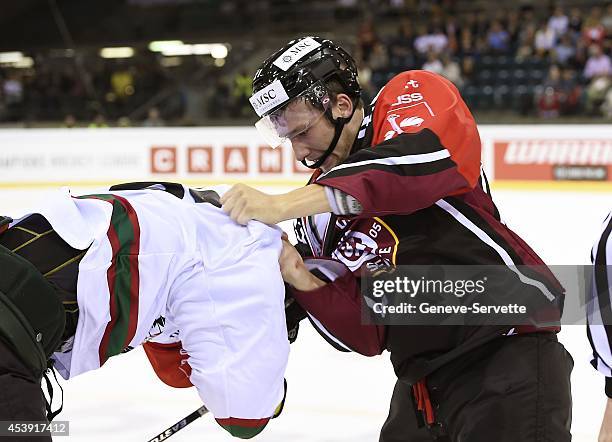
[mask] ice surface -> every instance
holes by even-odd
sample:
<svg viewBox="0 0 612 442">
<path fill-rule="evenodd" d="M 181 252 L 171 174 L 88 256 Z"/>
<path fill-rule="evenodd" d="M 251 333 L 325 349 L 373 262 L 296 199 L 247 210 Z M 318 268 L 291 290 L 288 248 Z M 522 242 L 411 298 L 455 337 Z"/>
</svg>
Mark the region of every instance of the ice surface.
<svg viewBox="0 0 612 442">
<path fill-rule="evenodd" d="M 303 323 L 297 343 L 293 345 L 287 374 L 288 394 L 285 410 L 280 418 L 273 420 L 257 440 L 270 442 L 307 441 L 316 442 L 377 441 L 379 429 L 385 419 L 395 378 L 387 355 L 371 358 L 337 352 L 326 344 L 307 323 Z M 65 393 L 64 411 L 57 419 L 70 421 L 71 437 L 59 440 L 82 441 L 143 441 L 152 437 L 199 407 L 200 401 L 194 389 L 171 389 L 157 380 L 142 351 L 139 347 L 130 353 L 112 358 L 102 369 L 82 375 L 68 382 L 63 382 Z M 494 197 L 506 223 L 518 233 L 550 264 L 588 264 L 591 247 L 600 224 L 612 206 L 612 193 L 603 193 L 494 190 Z M 604 407 L 603 378 L 588 364 L 590 349 L 583 325 L 563 328 L 560 338 L 576 361 L 572 377 L 574 404 L 573 434 L 575 442 L 591 442 L 596 440 Z M 174 435 L 169 441 L 189 441 L 208 442 L 233 440 L 210 416 L 205 416 Z M 27 207 L 37 199 L 40 191 L 33 189 L 0 189 L 0 213 Z M 284 224 L 288 234 L 293 235 L 291 225 Z M 281 191 L 286 189 L 264 189 L 272 191 Z"/>
</svg>

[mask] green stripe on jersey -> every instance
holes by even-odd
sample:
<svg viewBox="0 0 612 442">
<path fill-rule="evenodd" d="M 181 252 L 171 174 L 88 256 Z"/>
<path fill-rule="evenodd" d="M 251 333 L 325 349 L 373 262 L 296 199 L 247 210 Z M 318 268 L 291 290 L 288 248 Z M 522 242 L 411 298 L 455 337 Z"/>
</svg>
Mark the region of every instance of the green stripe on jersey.
<svg viewBox="0 0 612 442">
<path fill-rule="evenodd" d="M 112 211 L 109 228 L 107 233 L 112 249 L 112 261 L 107 273 L 109 285 L 110 298 L 109 309 L 111 313 L 111 320 L 108 324 L 101 342 L 100 355 L 100 366 L 109 358 L 122 353 L 133 336 L 130 336 L 130 324 L 134 332 L 137 324 L 131 324 L 130 319 L 137 321 L 138 297 L 138 254 L 132 253 L 132 248 L 136 247 L 139 243 L 137 219 L 134 211 L 133 220 L 129 215 L 128 210 L 123 201 L 113 194 L 93 194 L 75 197 L 79 199 L 98 199 L 106 201 L 112 204 Z"/>
</svg>

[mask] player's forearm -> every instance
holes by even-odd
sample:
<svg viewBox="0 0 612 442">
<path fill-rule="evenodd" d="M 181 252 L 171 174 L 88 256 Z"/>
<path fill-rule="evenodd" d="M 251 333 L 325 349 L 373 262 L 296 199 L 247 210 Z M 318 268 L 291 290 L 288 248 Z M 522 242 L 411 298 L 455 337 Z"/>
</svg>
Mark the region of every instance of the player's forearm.
<svg viewBox="0 0 612 442">
<path fill-rule="evenodd" d="M 284 220 L 292 219 L 333 211 L 328 200 L 323 186 L 312 184 L 279 196 L 280 209 Z"/>
<path fill-rule="evenodd" d="M 300 278 L 295 278 L 291 281 L 286 281 L 296 289 L 303 292 L 306 292 L 318 289 L 326 285 L 326 283 L 318 278 L 314 275 L 308 272 L 299 277 Z"/>
<path fill-rule="evenodd" d="M 345 274 L 337 277 L 331 282 L 322 284 L 318 289 L 302 290 L 296 287 L 292 294 L 297 302 L 333 336 L 347 347 L 354 351 L 367 356 L 379 355 L 385 349 L 385 327 L 381 325 L 365 325 L 361 323 L 361 292 L 357 278 L 347 269 Z"/>
</svg>

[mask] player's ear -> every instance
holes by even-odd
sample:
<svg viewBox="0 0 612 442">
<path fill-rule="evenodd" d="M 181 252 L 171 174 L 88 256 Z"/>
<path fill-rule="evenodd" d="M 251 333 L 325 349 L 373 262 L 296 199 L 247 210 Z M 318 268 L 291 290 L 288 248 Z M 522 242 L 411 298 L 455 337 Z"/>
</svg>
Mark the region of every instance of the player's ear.
<svg viewBox="0 0 612 442">
<path fill-rule="evenodd" d="M 349 96 L 340 92 L 336 97 L 335 105 L 337 112 L 337 116 L 347 118 L 351 116 L 353 109 L 353 103 Z"/>
</svg>

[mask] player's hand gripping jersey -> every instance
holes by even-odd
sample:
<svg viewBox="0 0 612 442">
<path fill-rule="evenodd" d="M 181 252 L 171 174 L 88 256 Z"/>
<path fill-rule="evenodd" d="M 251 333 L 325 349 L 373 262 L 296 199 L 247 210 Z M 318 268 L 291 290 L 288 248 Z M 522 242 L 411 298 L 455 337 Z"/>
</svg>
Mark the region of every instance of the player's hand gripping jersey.
<svg viewBox="0 0 612 442">
<path fill-rule="evenodd" d="M 260 432 L 270 419 L 281 411 L 285 393 L 284 375 L 289 349 L 284 313 L 284 287 L 278 263 L 281 247 L 280 230 L 254 221 L 243 227 L 236 224 L 218 207 L 218 195 L 213 192 L 190 189 L 179 185 L 167 183 L 137 190 L 124 190 L 119 186 L 107 192 L 76 196 L 65 190 L 52 194 L 42 206 L 28 212 L 42 214 L 60 237 L 73 248 L 86 251 L 79 264 L 77 285 L 78 319 L 74 335 L 54 357 L 56 367 L 65 379 L 98 368 L 111 357 L 145 343 L 147 355 L 160 378 L 165 382 L 176 387 L 195 386 L 207 408 L 212 412 L 219 424 L 236 437 L 250 437 Z M 14 217 L 13 227 L 21 218 Z"/>
<path fill-rule="evenodd" d="M 509 326 L 482 327 L 396 326 L 387 327 L 361 324 L 360 278 L 365 271 L 372 272 L 393 265 L 470 265 L 537 266 L 526 275 L 519 275 L 520 283 L 514 287 L 522 296 L 535 297 L 557 315 L 563 289 L 533 250 L 501 221 L 499 213 L 490 196 L 488 184 L 480 166 L 481 145 L 475 121 L 453 84 L 439 75 L 423 71 L 409 71 L 396 76 L 382 89 L 374 101 L 372 114 L 366 115 L 351 154 L 345 161 L 323 174 L 318 169 L 310 181 L 337 189 L 355 197 L 364 209 L 359 215 L 352 217 L 323 214 L 296 220 L 296 233 L 302 255 L 333 260 L 306 260 L 308 266 L 333 281 L 318 289 L 306 292 L 294 291 L 295 298 L 308 312 L 318 328 L 338 347 L 370 355 L 389 350 L 398 376 L 412 383 L 456 357 L 488 341 L 511 331 Z M 536 329 L 526 327 L 512 332 L 530 332 Z"/>
</svg>

